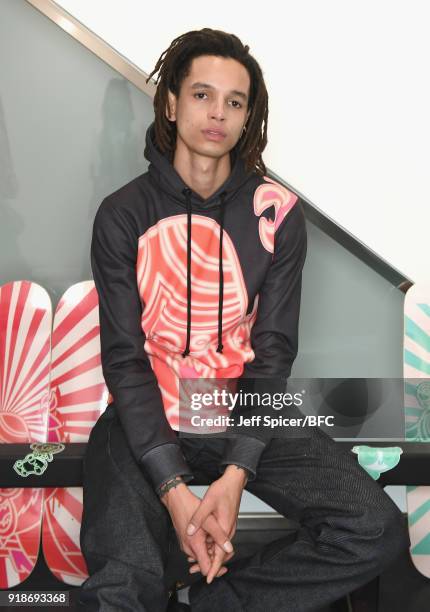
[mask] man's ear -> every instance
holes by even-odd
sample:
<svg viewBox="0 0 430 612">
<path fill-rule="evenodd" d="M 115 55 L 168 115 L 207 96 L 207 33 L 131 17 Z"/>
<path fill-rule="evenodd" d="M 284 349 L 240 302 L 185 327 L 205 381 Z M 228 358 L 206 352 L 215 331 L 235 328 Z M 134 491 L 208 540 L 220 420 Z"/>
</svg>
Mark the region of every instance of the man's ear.
<svg viewBox="0 0 430 612">
<path fill-rule="evenodd" d="M 176 97 L 168 88 L 168 100 L 166 106 L 165 112 L 166 116 L 169 121 L 176 121 Z"/>
</svg>

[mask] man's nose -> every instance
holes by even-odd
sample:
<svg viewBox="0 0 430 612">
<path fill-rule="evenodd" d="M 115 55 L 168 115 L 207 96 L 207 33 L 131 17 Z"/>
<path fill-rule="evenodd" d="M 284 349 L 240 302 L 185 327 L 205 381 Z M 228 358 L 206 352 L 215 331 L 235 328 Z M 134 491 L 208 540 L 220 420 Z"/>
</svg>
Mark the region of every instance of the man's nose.
<svg viewBox="0 0 430 612">
<path fill-rule="evenodd" d="M 210 114 L 212 118 L 214 118 L 218 120 L 223 120 L 225 117 L 224 102 L 221 100 L 215 100 L 210 110 Z"/>
</svg>

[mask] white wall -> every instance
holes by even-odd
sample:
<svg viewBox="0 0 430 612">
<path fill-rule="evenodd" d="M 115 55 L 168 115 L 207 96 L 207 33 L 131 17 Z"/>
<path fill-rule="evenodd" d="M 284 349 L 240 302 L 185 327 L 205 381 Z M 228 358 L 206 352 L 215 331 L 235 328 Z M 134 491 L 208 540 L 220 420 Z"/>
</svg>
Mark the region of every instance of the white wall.
<svg viewBox="0 0 430 612">
<path fill-rule="evenodd" d="M 269 92 L 269 142 L 264 157 L 266 165 L 357 238 L 415 282 L 429 278 L 430 188 L 429 184 L 430 102 L 428 71 L 430 40 L 428 36 L 429 4 L 423 0 L 377 0 L 345 1 L 267 0 L 261 4 L 244 1 L 218 0 L 215 4 L 198 1 L 147 3 L 140 0 L 60 0 L 59 4 L 148 74 L 152 70 L 159 56 L 175 37 L 189 30 L 210 27 L 232 32 L 239 36 L 262 66 Z"/>
</svg>

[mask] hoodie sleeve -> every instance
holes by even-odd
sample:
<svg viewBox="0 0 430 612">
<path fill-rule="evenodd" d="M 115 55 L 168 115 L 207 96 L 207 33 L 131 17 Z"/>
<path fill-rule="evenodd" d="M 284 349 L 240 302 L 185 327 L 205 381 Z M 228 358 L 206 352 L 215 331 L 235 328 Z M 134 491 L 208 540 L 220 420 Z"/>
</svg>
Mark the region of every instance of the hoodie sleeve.
<svg viewBox="0 0 430 612">
<path fill-rule="evenodd" d="M 286 388 L 286 378 L 290 376 L 291 369 L 298 351 L 298 331 L 301 295 L 302 271 L 306 257 L 307 247 L 306 223 L 300 198 L 280 224 L 275 235 L 275 243 L 273 261 L 259 293 L 257 316 L 251 331 L 251 345 L 255 354 L 254 361 L 245 364 L 243 373 L 238 379 L 236 391 L 266 393 L 284 393 Z M 235 434 L 227 439 L 222 458 L 219 465 L 219 473 L 223 472 L 228 464 L 240 465 L 249 471 L 248 481 L 254 481 L 259 460 L 269 440 L 258 427 L 246 434 Z M 240 410 L 232 410 L 232 416 L 237 419 Z"/>
<path fill-rule="evenodd" d="M 100 336 L 102 371 L 107 386 L 112 396 L 118 416 L 133 455 L 140 467 L 146 472 L 155 488 L 173 476 L 182 475 L 186 483 L 194 477 L 182 453 L 177 437 L 166 418 L 160 388 L 144 347 L 146 336 L 141 326 L 142 304 L 137 285 L 136 267 L 138 234 L 133 221 L 126 210 L 117 210 L 110 199 L 105 197 L 96 214 L 93 227 L 91 247 L 91 265 L 99 303 Z"/>
</svg>

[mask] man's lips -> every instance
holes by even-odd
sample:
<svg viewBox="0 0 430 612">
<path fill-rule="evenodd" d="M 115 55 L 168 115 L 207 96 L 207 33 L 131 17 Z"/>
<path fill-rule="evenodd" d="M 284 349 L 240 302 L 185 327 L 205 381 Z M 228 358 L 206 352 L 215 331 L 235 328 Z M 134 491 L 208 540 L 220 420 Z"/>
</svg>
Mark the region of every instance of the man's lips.
<svg viewBox="0 0 430 612">
<path fill-rule="evenodd" d="M 214 130 L 206 129 L 208 130 L 203 130 L 203 133 L 210 139 L 220 140 L 224 138 L 225 138 L 226 134 L 223 131 L 219 130 Z"/>
</svg>

